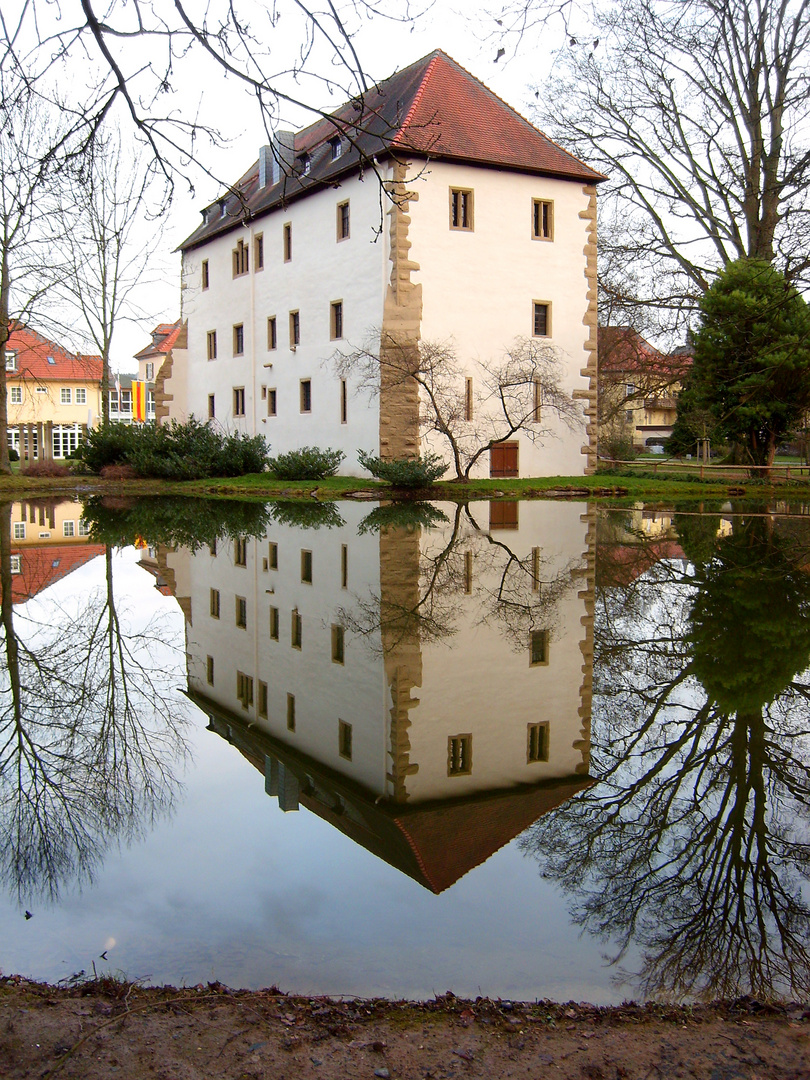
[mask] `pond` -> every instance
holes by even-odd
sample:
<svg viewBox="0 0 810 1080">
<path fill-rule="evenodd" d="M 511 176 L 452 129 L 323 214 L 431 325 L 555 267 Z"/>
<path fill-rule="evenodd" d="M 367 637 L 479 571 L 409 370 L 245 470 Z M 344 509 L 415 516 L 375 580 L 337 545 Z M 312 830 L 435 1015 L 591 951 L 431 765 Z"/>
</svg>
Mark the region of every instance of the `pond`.
<svg viewBox="0 0 810 1080">
<path fill-rule="evenodd" d="M 802 996 L 810 987 L 810 508 L 737 504 L 613 509 L 580 502 L 472 502 L 468 505 L 91 499 L 0 505 L 3 670 L 0 683 L 0 969 L 54 982 L 114 971 L 152 983 L 223 983 L 313 993 L 422 997 L 438 993 L 614 1002 L 633 997 Z"/>
</svg>

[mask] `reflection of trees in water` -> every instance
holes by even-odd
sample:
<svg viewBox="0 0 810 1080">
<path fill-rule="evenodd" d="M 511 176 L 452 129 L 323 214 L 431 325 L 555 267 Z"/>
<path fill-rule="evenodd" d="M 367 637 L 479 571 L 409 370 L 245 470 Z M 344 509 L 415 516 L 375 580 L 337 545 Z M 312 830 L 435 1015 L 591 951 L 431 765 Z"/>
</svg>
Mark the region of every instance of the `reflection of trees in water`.
<svg viewBox="0 0 810 1080">
<path fill-rule="evenodd" d="M 517 653 L 526 651 L 532 631 L 547 630 L 552 636 L 557 626 L 559 601 L 575 587 L 575 571 L 581 560 L 577 559 L 563 565 L 536 550 L 520 557 L 506 541 L 499 539 L 477 521 L 475 504 L 456 504 L 451 519 L 442 512 L 418 503 L 374 510 L 359 524 L 359 534 L 383 530 L 392 549 L 400 547 L 399 580 L 394 584 L 390 579 L 380 591 L 354 597 L 351 607 L 341 608 L 336 617 L 347 630 L 367 640 L 373 649 L 382 640 L 384 651 L 391 651 L 401 643 L 418 639 L 423 644 L 450 640 L 457 634 L 461 620 L 469 617 L 459 605 L 460 595 L 470 596 L 477 608 L 476 624 L 495 627 Z"/>
<path fill-rule="evenodd" d="M 592 770 L 601 783 L 532 827 L 520 843 L 540 862 L 544 875 L 562 884 L 574 900 L 574 918 L 585 929 L 613 945 L 613 962 L 620 962 L 632 945 L 641 951 L 640 969 L 635 973 L 643 993 L 657 995 L 807 993 L 810 988 L 810 908 L 801 893 L 810 876 L 809 686 L 799 677 L 810 664 L 810 576 L 804 570 L 807 547 L 781 535 L 766 515 L 734 519 L 733 535 L 716 539 L 716 517 L 708 535 L 704 519 L 679 519 L 680 542 L 694 565 L 664 561 L 648 571 L 650 544 L 640 540 L 611 582 L 598 582 Z M 645 573 L 634 577 L 634 559 Z"/>
<path fill-rule="evenodd" d="M 127 630 L 127 613 L 118 611 L 114 594 L 111 549 L 105 549 L 105 588 L 86 595 L 78 606 L 57 606 L 56 601 L 36 600 L 15 611 L 12 604 L 10 506 L 0 507 L 0 560 L 4 665 L 6 670 L 0 678 L 0 876 L 20 899 L 37 894 L 55 899 L 64 884 L 90 881 L 111 842 L 130 842 L 172 807 L 178 783 L 175 771 L 186 752 L 182 731 L 186 721 L 183 699 L 174 691 L 175 674 L 159 667 L 168 647 L 162 621 L 155 618 L 135 635 Z"/>
</svg>

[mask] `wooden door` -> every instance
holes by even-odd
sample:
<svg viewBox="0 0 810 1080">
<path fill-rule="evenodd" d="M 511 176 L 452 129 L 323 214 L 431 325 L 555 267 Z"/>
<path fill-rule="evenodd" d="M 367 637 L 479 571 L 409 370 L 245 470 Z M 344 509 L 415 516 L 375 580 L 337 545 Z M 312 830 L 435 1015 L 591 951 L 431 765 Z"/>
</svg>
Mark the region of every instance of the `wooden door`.
<svg viewBox="0 0 810 1080">
<path fill-rule="evenodd" d="M 494 478 L 499 477 L 519 477 L 518 458 L 518 442 L 502 442 L 492 446 L 490 450 L 490 476 Z"/>
</svg>

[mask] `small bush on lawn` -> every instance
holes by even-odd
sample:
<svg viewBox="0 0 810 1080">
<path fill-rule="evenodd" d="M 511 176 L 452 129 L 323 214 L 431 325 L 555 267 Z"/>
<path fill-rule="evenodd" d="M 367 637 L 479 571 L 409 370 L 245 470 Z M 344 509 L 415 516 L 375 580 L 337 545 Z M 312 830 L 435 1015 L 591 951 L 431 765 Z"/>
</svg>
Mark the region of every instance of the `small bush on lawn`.
<svg viewBox="0 0 810 1080">
<path fill-rule="evenodd" d="M 304 447 L 297 450 L 293 450 L 269 459 L 269 468 L 276 478 L 284 480 L 318 480 L 335 475 L 345 456 L 342 451 L 328 448 L 324 450 L 314 447 Z"/>
<path fill-rule="evenodd" d="M 82 462 L 86 469 L 94 473 L 100 473 L 105 466 L 121 464 L 127 462 L 133 445 L 136 432 L 134 427 L 116 421 L 107 423 L 89 431 L 72 455 L 73 459 Z"/>
<path fill-rule="evenodd" d="M 119 464 L 117 465 L 106 465 L 100 471 L 101 478 L 111 480 L 124 480 L 135 479 L 139 477 L 137 470 L 132 466 L 128 464 Z"/>
<path fill-rule="evenodd" d="M 20 456 L 17 450 L 9 446 L 8 453 L 9 462 L 17 462 L 20 460 Z"/>
<path fill-rule="evenodd" d="M 38 478 L 44 477 L 57 478 L 66 477 L 70 475 L 70 471 L 67 465 L 59 461 L 47 460 L 33 462 L 21 469 L 21 475 Z"/>
<path fill-rule="evenodd" d="M 396 487 L 409 487 L 416 488 L 428 486 L 440 478 L 449 467 L 437 453 L 429 452 L 419 458 L 401 458 L 386 460 L 358 450 L 358 460 L 360 465 L 376 477 Z"/>
</svg>

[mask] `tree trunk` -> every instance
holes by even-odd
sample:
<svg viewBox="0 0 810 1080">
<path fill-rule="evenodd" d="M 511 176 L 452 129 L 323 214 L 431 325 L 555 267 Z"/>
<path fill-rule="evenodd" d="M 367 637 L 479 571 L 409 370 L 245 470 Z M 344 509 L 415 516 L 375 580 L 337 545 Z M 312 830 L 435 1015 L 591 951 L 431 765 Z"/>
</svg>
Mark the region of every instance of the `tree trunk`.
<svg viewBox="0 0 810 1080">
<path fill-rule="evenodd" d="M 0 267 L 0 474 L 9 475 L 11 471 L 8 449 L 8 391 L 6 379 L 6 347 L 10 334 L 9 311 L 9 293 L 10 285 L 7 250 L 4 245 Z"/>
</svg>

